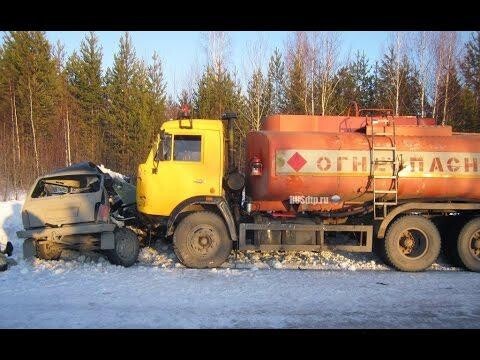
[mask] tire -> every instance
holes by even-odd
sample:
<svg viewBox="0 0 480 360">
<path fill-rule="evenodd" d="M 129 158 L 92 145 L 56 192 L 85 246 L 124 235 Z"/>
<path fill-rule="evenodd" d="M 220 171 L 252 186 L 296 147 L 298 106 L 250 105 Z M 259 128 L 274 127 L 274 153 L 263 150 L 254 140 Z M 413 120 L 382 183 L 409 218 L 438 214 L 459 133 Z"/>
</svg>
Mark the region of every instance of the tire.
<svg viewBox="0 0 480 360">
<path fill-rule="evenodd" d="M 41 242 L 37 242 L 36 245 L 36 256 L 41 259 L 48 260 L 58 260 L 60 257 L 63 249 L 62 245 L 60 245 L 54 242 L 50 241 L 43 241 Z"/>
<path fill-rule="evenodd" d="M 173 238 L 174 251 L 181 263 L 190 268 L 212 268 L 217 267 L 226 261 L 232 250 L 232 242 L 224 222 L 221 217 L 212 212 L 204 211 L 193 213 L 185 217 L 179 224 L 175 230 Z"/>
<path fill-rule="evenodd" d="M 414 216 L 410 215 L 399 218 L 389 228 L 384 243 L 385 253 L 389 261 L 397 270 L 411 272 L 415 272 L 422 271 L 430 267 L 437 258 L 441 249 L 441 237 L 435 225 L 429 220 L 421 216 Z"/>
<path fill-rule="evenodd" d="M 115 248 L 111 250 L 106 250 L 105 253 L 110 262 L 115 265 L 120 265 L 126 267 L 130 267 L 137 261 L 139 253 L 140 248 L 139 243 L 137 236 L 134 232 L 127 228 L 117 228 L 114 232 L 114 244 Z"/>
<path fill-rule="evenodd" d="M 458 255 L 461 261 L 463 266 L 468 269 L 475 272 L 480 272 L 480 218 L 475 218 L 466 223 L 462 229 L 458 237 L 457 246 Z"/>
</svg>

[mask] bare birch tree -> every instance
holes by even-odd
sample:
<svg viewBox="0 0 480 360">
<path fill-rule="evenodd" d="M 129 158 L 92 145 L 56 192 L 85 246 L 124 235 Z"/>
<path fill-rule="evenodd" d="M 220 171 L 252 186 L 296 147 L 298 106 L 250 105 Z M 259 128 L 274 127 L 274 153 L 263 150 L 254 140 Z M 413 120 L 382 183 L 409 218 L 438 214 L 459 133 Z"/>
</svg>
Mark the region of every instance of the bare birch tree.
<svg viewBox="0 0 480 360">
<path fill-rule="evenodd" d="M 309 76 L 308 72 L 309 62 L 309 46 L 306 32 L 296 32 L 293 37 L 287 40 L 286 47 L 287 88 L 287 110 L 292 113 L 299 114 L 308 114 L 310 106 L 308 101 L 309 95 L 309 87 L 308 80 Z"/>
<path fill-rule="evenodd" d="M 457 50 L 457 46 L 458 38 L 456 32 L 445 32 L 443 34 L 445 43 L 443 47 L 444 54 L 443 58 L 445 62 L 443 67 L 445 72 L 444 93 L 444 103 L 442 121 L 442 125 L 445 125 L 447 118 L 447 113 L 449 102 L 449 97 L 453 94 L 449 94 L 449 90 L 450 78 L 452 72 L 455 65 L 455 59 Z"/>
<path fill-rule="evenodd" d="M 391 79 L 395 94 L 394 107 L 394 113 L 397 117 L 399 115 L 400 99 L 400 91 L 402 83 L 401 68 L 401 63 L 405 55 L 405 44 L 404 40 L 405 34 L 402 32 L 395 32 L 391 40 L 391 44 L 393 49 L 393 57 L 394 65 L 393 74 L 391 74 Z"/>
<path fill-rule="evenodd" d="M 37 147 L 36 134 L 34 121 L 33 114 L 33 97 L 31 84 L 31 80 L 29 77 L 28 82 L 29 99 L 30 111 L 30 120 L 32 132 L 33 140 L 34 153 L 35 157 L 36 172 L 36 176 L 39 176 L 40 172 L 39 165 L 39 157 Z"/>
<path fill-rule="evenodd" d="M 249 130 L 259 130 L 261 126 L 262 118 L 268 114 L 270 107 L 271 89 L 271 85 L 266 74 L 266 59 L 269 59 L 266 55 L 266 42 L 260 33 L 257 40 L 247 45 L 247 63 L 243 65 L 244 79 L 247 86 L 242 112 L 247 121 Z"/>
<path fill-rule="evenodd" d="M 318 55 L 317 66 L 317 75 L 319 86 L 319 91 L 321 115 L 327 115 L 330 109 L 329 104 L 339 80 L 335 80 L 335 76 L 341 64 L 339 59 L 340 55 L 340 37 L 338 32 L 323 32 L 314 40 L 318 39 L 315 46 L 314 54 Z"/>
<path fill-rule="evenodd" d="M 207 58 L 207 65 L 211 66 L 214 70 L 214 72 L 218 78 L 219 74 L 228 67 L 228 60 L 230 48 L 230 38 L 228 33 L 223 31 L 211 31 L 203 34 L 204 42 L 204 48 L 206 52 Z"/>
<path fill-rule="evenodd" d="M 432 58 L 431 53 L 429 50 L 429 46 L 433 33 L 425 31 L 416 32 L 411 38 L 412 42 L 412 56 L 416 64 L 419 76 L 418 78 L 420 85 L 420 113 L 422 117 L 426 117 L 426 108 L 428 101 L 428 87 L 432 77 Z"/>
<path fill-rule="evenodd" d="M 456 32 L 438 32 L 431 38 L 431 50 L 434 56 L 434 72 L 435 74 L 433 88 L 433 118 L 439 118 L 440 105 L 442 113 L 441 120 L 442 126 L 446 124 L 449 105 L 452 94 L 449 94 L 449 88 L 451 75 L 455 67 L 455 60 L 457 56 L 458 46 L 458 36 Z"/>
<path fill-rule="evenodd" d="M 16 145 L 15 130 L 15 124 L 14 107 L 14 103 L 15 99 L 14 94 L 11 83 L 10 84 L 11 107 L 11 115 L 12 125 L 11 129 L 12 137 L 12 152 L 13 166 L 12 177 L 13 191 L 15 195 L 15 200 L 17 200 L 17 179 L 16 175 L 17 163 L 16 165 L 17 159 L 17 155 L 15 154 L 16 148 L 15 143 Z M 4 134 L 6 134 L 6 121 L 4 124 Z M 7 173 L 6 170 L 6 162 L 5 164 L 5 174 Z M 6 156 L 4 156 L 5 160 L 6 161 Z M 7 179 L 5 179 L 5 180 L 7 184 Z"/>
</svg>

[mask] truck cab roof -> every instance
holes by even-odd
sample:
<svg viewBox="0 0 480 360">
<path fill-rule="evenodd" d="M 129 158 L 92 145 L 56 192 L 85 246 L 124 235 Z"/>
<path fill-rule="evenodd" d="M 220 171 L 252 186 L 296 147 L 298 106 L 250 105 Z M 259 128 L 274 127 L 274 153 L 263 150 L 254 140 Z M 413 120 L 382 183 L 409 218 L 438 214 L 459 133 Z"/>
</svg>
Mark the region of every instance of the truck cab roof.
<svg viewBox="0 0 480 360">
<path fill-rule="evenodd" d="M 162 128 L 164 131 L 179 129 L 183 129 L 187 130 L 192 129 L 213 130 L 217 130 L 219 131 L 223 130 L 222 120 L 214 119 L 178 119 L 176 120 L 170 120 L 163 123 Z"/>
</svg>

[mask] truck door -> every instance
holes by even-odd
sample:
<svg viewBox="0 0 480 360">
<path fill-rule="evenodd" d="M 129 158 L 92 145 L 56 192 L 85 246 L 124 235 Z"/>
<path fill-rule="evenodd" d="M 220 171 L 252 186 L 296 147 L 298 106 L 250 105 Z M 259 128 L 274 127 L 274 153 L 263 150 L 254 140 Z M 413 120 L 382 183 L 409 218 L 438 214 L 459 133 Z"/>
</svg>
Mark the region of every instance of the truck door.
<svg viewBox="0 0 480 360">
<path fill-rule="evenodd" d="M 220 196 L 222 192 L 221 183 L 223 168 L 221 149 L 221 137 L 219 131 L 211 130 L 202 130 L 197 133 L 190 131 L 180 130 L 177 134 L 176 130 L 169 134 L 166 141 L 173 141 L 169 153 L 164 155 L 164 159 L 159 162 L 158 171 L 155 175 L 155 198 L 158 199 L 154 205 L 156 214 L 168 216 L 179 203 L 195 196 Z"/>
</svg>

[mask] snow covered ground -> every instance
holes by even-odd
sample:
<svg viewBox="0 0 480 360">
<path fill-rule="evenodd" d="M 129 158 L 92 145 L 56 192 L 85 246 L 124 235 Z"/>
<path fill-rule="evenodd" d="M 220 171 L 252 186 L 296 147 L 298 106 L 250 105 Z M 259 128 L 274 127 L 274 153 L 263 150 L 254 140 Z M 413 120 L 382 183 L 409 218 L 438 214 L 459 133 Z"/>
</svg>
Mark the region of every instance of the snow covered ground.
<svg viewBox="0 0 480 360">
<path fill-rule="evenodd" d="M 22 260 L 22 241 L 16 238 L 15 232 L 22 228 L 20 213 L 22 201 L 0 202 L 0 239 L 11 240 L 14 246 L 13 264 L 7 272 L 0 273 L 0 328 L 341 328 L 480 328 L 480 275 L 449 266 L 441 261 L 424 273 L 404 273 L 393 271 L 372 254 L 356 254 L 324 252 L 267 253 L 245 252 L 234 255 L 220 269 L 206 270 L 187 269 L 178 263 L 169 244 L 158 242 L 154 248 L 142 248 L 138 264 L 127 269 L 109 264 L 104 258 L 93 253 L 82 254 L 65 250 L 60 261 Z"/>
</svg>

